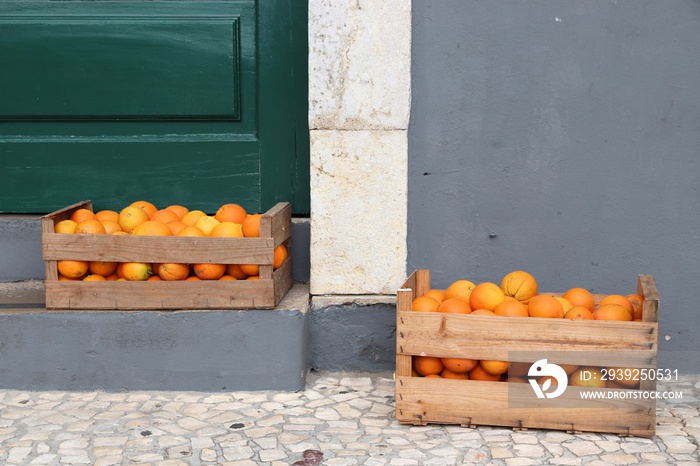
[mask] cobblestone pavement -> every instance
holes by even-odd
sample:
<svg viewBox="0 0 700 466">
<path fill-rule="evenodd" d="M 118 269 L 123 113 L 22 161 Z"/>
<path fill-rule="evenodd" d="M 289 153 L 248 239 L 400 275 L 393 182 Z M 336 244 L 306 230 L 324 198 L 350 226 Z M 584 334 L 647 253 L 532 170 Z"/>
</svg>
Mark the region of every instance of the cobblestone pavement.
<svg viewBox="0 0 700 466">
<path fill-rule="evenodd" d="M 684 391 L 682 403 L 658 402 L 657 435 L 651 439 L 602 434 L 572 434 L 534 429 L 518 432 L 509 429 L 488 427 L 467 428 L 435 425 L 420 427 L 401 425 L 394 418 L 394 385 L 391 374 L 311 373 L 307 380 L 307 389 L 301 392 L 267 392 L 204 393 L 196 392 L 52 392 L 0 391 L 0 465 L 119 465 L 142 464 L 163 466 L 186 465 L 356 465 L 403 465 L 482 464 L 507 466 L 546 464 L 575 465 L 620 465 L 624 464 L 699 465 L 698 446 L 700 442 L 700 376 L 686 376 L 672 388 Z"/>
</svg>

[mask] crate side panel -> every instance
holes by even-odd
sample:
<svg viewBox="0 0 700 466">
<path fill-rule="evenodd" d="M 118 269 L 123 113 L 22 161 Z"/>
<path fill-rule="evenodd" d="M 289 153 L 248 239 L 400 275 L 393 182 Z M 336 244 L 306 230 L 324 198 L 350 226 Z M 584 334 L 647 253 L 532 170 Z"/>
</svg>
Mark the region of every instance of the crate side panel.
<svg viewBox="0 0 700 466">
<path fill-rule="evenodd" d="M 251 281 L 196 281 L 150 282 L 76 282 L 66 281 L 46 283 L 46 309 L 76 309 L 105 310 L 122 309 L 126 310 L 151 309 L 232 309 L 265 308 L 274 307 L 273 280 L 261 280 Z"/>
<path fill-rule="evenodd" d="M 410 312 L 399 312 L 397 316 L 397 346 L 399 354 L 424 355 L 485 359 L 507 360 L 510 352 L 543 352 L 568 351 L 585 352 L 589 360 L 580 364 L 609 365 L 616 363 L 632 367 L 653 367 L 656 363 L 656 338 L 658 327 L 655 323 L 629 322 L 576 321 L 561 319 L 542 319 L 519 317 L 499 317 Z"/>
<path fill-rule="evenodd" d="M 42 240 L 44 260 L 60 260 L 64 259 L 127 262 L 147 262 L 151 263 L 166 262 L 195 263 L 245 263 L 272 264 L 274 259 L 272 240 L 268 238 L 223 238 L 201 237 L 162 237 L 111 235 L 77 235 L 50 233 L 44 233 Z"/>
<path fill-rule="evenodd" d="M 278 269 L 273 271 L 274 293 L 274 300 L 275 306 L 280 302 L 289 291 L 293 285 L 292 266 L 292 258 L 290 254 Z"/>
<path fill-rule="evenodd" d="M 270 223 L 269 227 L 270 235 L 273 238 L 275 247 L 285 242 L 291 235 L 291 219 L 292 211 L 291 204 L 285 202 L 276 204 L 272 209 L 265 213 L 264 217 L 270 217 Z"/>
<path fill-rule="evenodd" d="M 396 417 L 400 422 L 415 424 L 439 423 L 446 424 L 503 426 L 519 428 L 535 428 L 576 431 L 605 432 L 649 437 L 655 434 L 655 413 L 653 403 L 638 402 L 622 408 L 600 399 L 596 407 L 582 408 L 548 408 L 544 407 L 522 408 L 508 408 L 508 384 L 504 382 L 469 381 L 404 377 L 397 380 Z M 569 396 L 572 403 L 579 396 L 576 390 L 561 396 Z M 531 390 L 528 384 L 510 384 L 521 390 Z"/>
</svg>

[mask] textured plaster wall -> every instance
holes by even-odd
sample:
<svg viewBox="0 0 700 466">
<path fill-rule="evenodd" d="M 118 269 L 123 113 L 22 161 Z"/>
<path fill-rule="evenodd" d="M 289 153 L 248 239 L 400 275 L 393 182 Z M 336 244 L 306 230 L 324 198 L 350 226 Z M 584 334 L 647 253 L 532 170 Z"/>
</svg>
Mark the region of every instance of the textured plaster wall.
<svg viewBox="0 0 700 466">
<path fill-rule="evenodd" d="M 412 116 L 409 131 L 409 269 L 429 267 L 434 284 L 441 288 L 457 278 L 495 282 L 511 269 L 526 269 L 538 278 L 544 291 L 563 291 L 573 286 L 584 286 L 597 293 L 634 292 L 638 273 L 654 274 L 660 295 L 660 360 L 687 361 L 686 368 L 700 370 L 700 324 L 696 305 L 697 267 L 700 262 L 700 92 L 700 3 L 693 0 L 643 1 L 514 0 L 494 1 L 413 2 Z"/>
<path fill-rule="evenodd" d="M 410 108 L 410 80 L 411 2 L 407 0 L 309 0 L 309 110 L 311 178 L 311 294 L 393 294 L 406 276 L 407 131 Z"/>
</svg>

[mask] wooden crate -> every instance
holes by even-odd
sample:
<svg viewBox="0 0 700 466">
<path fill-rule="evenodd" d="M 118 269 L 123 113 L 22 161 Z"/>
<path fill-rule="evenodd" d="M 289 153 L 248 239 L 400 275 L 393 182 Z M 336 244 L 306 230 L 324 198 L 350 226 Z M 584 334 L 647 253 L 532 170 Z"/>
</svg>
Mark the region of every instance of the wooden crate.
<svg viewBox="0 0 700 466">
<path fill-rule="evenodd" d="M 531 363 L 546 357 L 550 363 L 608 367 L 657 368 L 658 308 L 659 297 L 652 275 L 639 275 L 638 292 L 644 296 L 642 322 L 624 322 L 449 314 L 411 311 L 412 300 L 430 290 L 430 272 L 420 269 L 410 276 L 397 295 L 396 417 L 401 423 L 419 425 L 431 423 L 454 424 L 472 427 L 478 425 L 505 426 L 520 429 L 534 428 L 564 430 L 570 432 L 601 432 L 648 437 L 655 435 L 656 408 L 655 399 L 587 400 L 585 407 L 548 407 L 549 398 L 534 407 L 513 407 L 513 400 L 532 400 L 534 392 L 530 384 L 447 379 L 412 376 L 412 357 L 417 355 Z M 557 406 L 580 406 L 582 388 L 570 386 L 557 400 Z M 641 381 L 639 390 L 656 390 L 656 380 Z M 613 389 L 603 388 L 587 390 L 608 391 Z M 597 304 L 604 295 L 595 295 Z M 526 352 L 527 357 L 517 352 Z"/>
<path fill-rule="evenodd" d="M 79 208 L 93 209 L 90 201 L 83 201 L 42 217 L 42 251 L 46 266 L 46 309 L 94 310 L 249 309 L 268 309 L 276 306 L 292 286 L 291 254 L 278 269 L 273 270 L 274 248 L 280 244 L 290 245 L 291 240 L 291 207 L 289 203 L 279 203 L 261 216 L 259 238 L 196 237 L 152 237 L 146 236 L 58 234 L 54 232 L 54 224 L 68 218 Z M 58 281 L 57 260 L 69 260 L 163 263 L 217 263 L 260 264 L 260 280 L 202 281 L 112 281 L 104 282 Z"/>
</svg>

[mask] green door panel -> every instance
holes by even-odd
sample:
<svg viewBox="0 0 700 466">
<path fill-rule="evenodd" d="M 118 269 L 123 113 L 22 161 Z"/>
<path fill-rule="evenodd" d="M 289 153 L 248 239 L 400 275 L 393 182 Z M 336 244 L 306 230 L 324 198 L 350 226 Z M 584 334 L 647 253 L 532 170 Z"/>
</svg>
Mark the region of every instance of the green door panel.
<svg viewBox="0 0 700 466">
<path fill-rule="evenodd" d="M 295 215 L 309 212 L 309 171 L 307 105 L 307 0 L 71 1 L 30 0 L 21 2 L 0 0 L 0 84 L 4 99 L 0 109 L 0 212 L 43 213 L 89 198 L 97 208 L 118 208 L 141 198 L 161 206 L 177 203 L 212 212 L 224 202 L 238 202 L 250 211 L 263 211 L 280 201 L 291 201 Z"/>
<path fill-rule="evenodd" d="M 210 119 L 239 120 L 239 61 L 238 40 L 239 18 L 235 16 L 223 16 L 217 18 L 156 16 L 124 17 L 106 14 L 98 18 L 63 15 L 1 20 L 0 88 L 5 96 L 0 112 L 0 120 L 69 119 L 96 120 L 135 119 Z"/>
<path fill-rule="evenodd" d="M 157 138 L 134 138 L 133 142 L 125 138 L 102 141 L 85 138 L 77 141 L 36 141 L 6 143 L 2 149 L 5 159 L 3 164 L 2 193 L 14 193 L 21 194 L 12 201 L 20 203 L 25 212 L 43 212 L 48 204 L 54 209 L 82 200 L 91 199 L 97 208 L 120 209 L 136 200 L 145 199 L 162 208 L 172 204 L 179 204 L 213 213 L 224 203 L 234 201 L 240 203 L 247 210 L 255 212 L 259 210 L 259 170 L 258 141 L 204 140 L 200 139 L 192 141 Z M 59 199 L 55 204 L 50 199 Z"/>
</svg>

